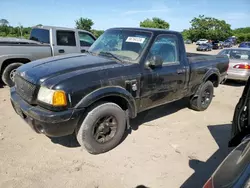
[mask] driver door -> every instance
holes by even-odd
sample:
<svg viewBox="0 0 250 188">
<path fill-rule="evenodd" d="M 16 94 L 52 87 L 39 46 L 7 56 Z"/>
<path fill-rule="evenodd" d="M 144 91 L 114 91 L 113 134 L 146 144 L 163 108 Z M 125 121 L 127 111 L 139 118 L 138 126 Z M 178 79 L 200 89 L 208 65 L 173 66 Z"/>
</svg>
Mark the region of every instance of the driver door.
<svg viewBox="0 0 250 188">
<path fill-rule="evenodd" d="M 151 48 L 147 59 L 150 59 L 150 56 L 159 56 L 163 61 L 162 67 L 150 68 L 145 68 L 143 71 L 143 75 L 141 89 L 141 110 L 147 109 L 167 103 L 181 98 L 184 96 L 187 82 L 187 77 L 188 71 L 185 65 L 180 59 L 179 44 L 178 38 L 174 35 L 163 35 L 159 35 L 154 42 Z"/>
</svg>

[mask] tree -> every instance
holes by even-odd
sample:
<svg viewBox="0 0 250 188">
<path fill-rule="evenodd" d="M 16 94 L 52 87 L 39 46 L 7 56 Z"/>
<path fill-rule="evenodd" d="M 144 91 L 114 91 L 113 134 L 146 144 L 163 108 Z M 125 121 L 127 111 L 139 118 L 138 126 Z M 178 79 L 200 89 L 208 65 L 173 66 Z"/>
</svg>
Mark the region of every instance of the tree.
<svg viewBox="0 0 250 188">
<path fill-rule="evenodd" d="M 189 30 L 185 29 L 181 32 L 184 40 L 190 39 L 189 36 L 190 38 L 190 34 Z"/>
<path fill-rule="evenodd" d="M 169 29 L 170 26 L 169 23 L 164 20 L 163 20 L 159 18 L 155 17 L 151 19 L 147 19 L 141 22 L 140 23 L 140 27 L 155 28 L 165 29 Z"/>
<path fill-rule="evenodd" d="M 6 26 L 10 23 L 5 19 L 0 19 L 0 25 L 2 26 Z"/>
<path fill-rule="evenodd" d="M 82 18 L 83 17 L 79 18 L 79 19 L 75 21 L 76 25 L 77 30 L 78 29 L 81 29 L 89 31 L 91 31 L 91 29 L 94 23 L 91 19 L 86 18 Z"/>
<path fill-rule="evenodd" d="M 105 32 L 102 30 L 98 30 L 92 29 L 91 31 L 96 38 L 97 36 L 97 38 Z"/>
<path fill-rule="evenodd" d="M 189 30 L 189 38 L 193 41 L 195 41 L 201 38 L 204 38 L 214 40 L 224 40 L 230 36 L 232 36 L 232 32 L 230 24 L 227 24 L 224 20 L 220 20 L 215 18 L 210 17 L 206 17 L 203 15 L 199 15 L 199 17 L 196 17 L 191 20 L 191 27 Z"/>
</svg>

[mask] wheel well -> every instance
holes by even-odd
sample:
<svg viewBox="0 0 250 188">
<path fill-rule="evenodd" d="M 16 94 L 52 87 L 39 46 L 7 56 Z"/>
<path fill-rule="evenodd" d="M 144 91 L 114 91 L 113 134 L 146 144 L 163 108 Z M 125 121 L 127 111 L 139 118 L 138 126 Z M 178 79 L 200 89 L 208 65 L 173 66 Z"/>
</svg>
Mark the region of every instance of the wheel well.
<svg viewBox="0 0 250 188">
<path fill-rule="evenodd" d="M 214 74 L 210 75 L 206 80 L 207 81 L 211 81 L 213 83 L 214 87 L 218 87 L 219 83 L 219 79 L 218 75 Z"/>
<path fill-rule="evenodd" d="M 112 102 L 120 106 L 123 110 L 127 110 L 128 108 L 128 101 L 127 103 L 126 99 L 123 98 L 118 96 L 110 96 L 102 98 L 96 102 L 102 101 L 111 102 Z"/>
<path fill-rule="evenodd" d="M 5 60 L 2 64 L 1 70 L 1 74 L 5 68 L 12 63 L 18 62 L 21 63 L 26 63 L 30 62 L 30 60 L 25 58 L 11 58 L 13 59 L 9 59 Z"/>
<path fill-rule="evenodd" d="M 104 97 L 94 102 L 94 104 L 101 101 L 110 102 L 114 103 L 121 107 L 124 111 L 128 110 L 129 113 L 129 117 L 134 117 L 133 113 L 132 115 L 132 110 L 128 102 L 125 98 L 117 96 L 106 96 L 108 97 Z"/>
</svg>

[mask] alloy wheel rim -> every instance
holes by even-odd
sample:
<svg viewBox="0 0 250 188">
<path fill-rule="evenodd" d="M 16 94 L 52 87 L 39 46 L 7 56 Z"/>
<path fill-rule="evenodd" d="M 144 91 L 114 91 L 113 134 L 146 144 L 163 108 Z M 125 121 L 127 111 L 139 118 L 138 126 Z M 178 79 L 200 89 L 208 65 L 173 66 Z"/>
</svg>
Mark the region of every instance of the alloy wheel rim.
<svg viewBox="0 0 250 188">
<path fill-rule="evenodd" d="M 117 119 L 113 116 L 111 115 L 107 115 L 109 116 L 105 116 L 98 119 L 94 125 L 93 136 L 95 140 L 99 143 L 103 144 L 110 141 L 115 135 L 117 131 L 118 123 Z"/>
</svg>

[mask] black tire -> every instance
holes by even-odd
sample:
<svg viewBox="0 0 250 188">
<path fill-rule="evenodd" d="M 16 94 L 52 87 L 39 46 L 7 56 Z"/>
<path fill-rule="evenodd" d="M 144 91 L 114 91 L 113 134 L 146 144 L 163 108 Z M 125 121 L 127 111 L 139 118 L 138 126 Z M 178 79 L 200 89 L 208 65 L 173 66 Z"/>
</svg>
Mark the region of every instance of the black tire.
<svg viewBox="0 0 250 188">
<path fill-rule="evenodd" d="M 76 131 L 76 136 L 78 141 L 81 146 L 84 146 L 87 151 L 92 154 L 98 154 L 106 152 L 112 149 L 118 145 L 123 137 L 125 131 L 126 125 L 126 116 L 125 111 L 122 110 L 121 107 L 114 103 L 107 102 L 103 102 L 92 106 L 87 112 L 85 117 L 83 121 Z M 101 143 L 97 140 L 99 136 L 98 135 L 95 139 L 95 131 L 99 130 L 100 124 L 97 128 L 97 121 L 98 121 L 104 117 L 104 118 L 108 116 L 111 116 L 115 118 L 117 123 L 116 127 L 116 131 L 111 139 L 109 136 L 109 140 L 104 143 Z M 98 133 L 96 134 L 99 134 L 101 131 Z"/>
<path fill-rule="evenodd" d="M 206 110 L 209 106 L 212 100 L 214 92 L 214 87 L 212 82 L 211 81 L 207 81 L 201 85 L 200 86 L 197 91 L 195 95 L 190 98 L 190 108 L 197 111 L 202 111 Z"/>
<path fill-rule="evenodd" d="M 6 67 L 3 71 L 2 76 L 2 81 L 7 85 L 10 87 L 14 86 L 14 73 L 16 69 L 22 65 L 24 64 L 22 63 L 15 62 L 17 63 L 12 63 Z"/>
</svg>

